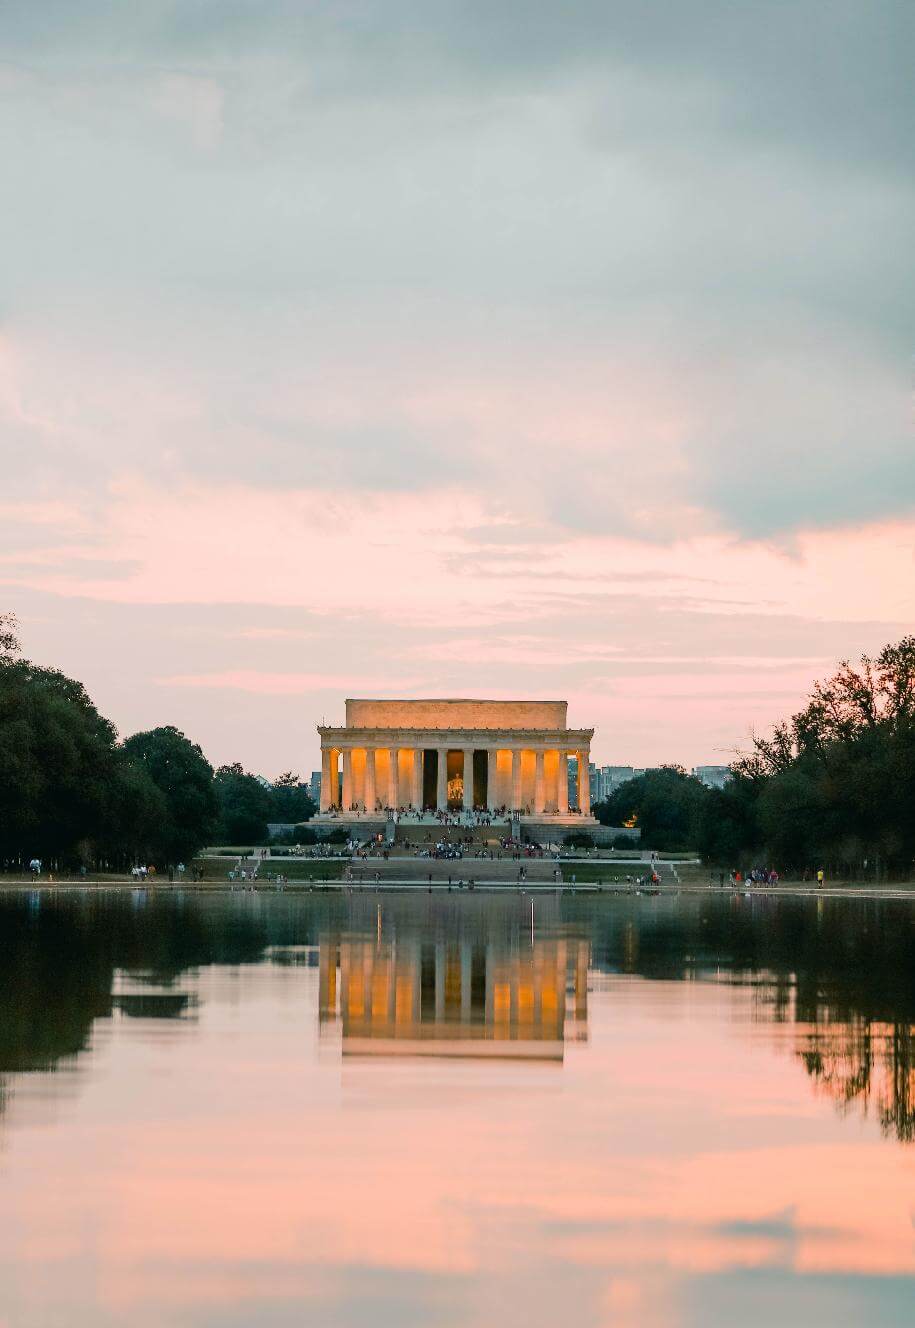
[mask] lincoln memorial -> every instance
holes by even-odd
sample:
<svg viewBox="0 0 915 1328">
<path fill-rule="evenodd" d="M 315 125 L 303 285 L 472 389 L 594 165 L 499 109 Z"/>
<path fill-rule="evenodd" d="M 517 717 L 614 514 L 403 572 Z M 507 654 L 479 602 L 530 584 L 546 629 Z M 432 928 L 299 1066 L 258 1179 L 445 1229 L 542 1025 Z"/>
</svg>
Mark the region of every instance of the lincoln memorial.
<svg viewBox="0 0 915 1328">
<path fill-rule="evenodd" d="M 379 819 L 395 814 L 480 813 L 542 821 L 591 821 L 588 757 L 594 730 L 568 728 L 566 701 L 424 700 L 382 700 L 346 699 L 344 726 L 319 726 L 322 760 L 320 817 Z"/>
</svg>

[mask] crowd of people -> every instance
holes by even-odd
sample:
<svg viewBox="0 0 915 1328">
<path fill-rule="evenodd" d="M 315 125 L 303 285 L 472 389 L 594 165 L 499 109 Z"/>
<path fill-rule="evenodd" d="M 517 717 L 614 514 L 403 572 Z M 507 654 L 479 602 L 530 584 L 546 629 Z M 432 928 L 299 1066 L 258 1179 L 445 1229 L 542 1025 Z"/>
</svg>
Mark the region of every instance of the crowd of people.
<svg viewBox="0 0 915 1328">
<path fill-rule="evenodd" d="M 380 816 L 396 821 L 410 821 L 421 822 L 432 817 L 444 825 L 454 826 L 461 825 L 489 826 L 495 822 L 507 820 L 513 815 L 534 815 L 534 808 L 528 803 L 513 811 L 507 804 L 494 808 L 481 808 L 450 810 L 429 806 L 419 808 L 412 804 L 393 807 L 386 803 L 377 802 L 374 811 L 370 811 L 365 805 L 354 801 L 346 808 L 339 804 L 331 804 L 322 815 L 338 817 L 344 814 L 376 818 Z M 580 808 L 570 805 L 567 810 L 568 815 L 580 815 Z"/>
<path fill-rule="evenodd" d="M 773 868 L 762 868 L 756 867 L 744 873 L 739 870 L 732 870 L 730 874 L 730 884 L 737 886 L 748 884 L 753 884 L 774 886 L 778 884 L 780 878 L 778 872 Z"/>
<path fill-rule="evenodd" d="M 461 860 L 466 858 L 483 861 L 501 861 L 506 858 L 518 860 L 540 858 L 551 851 L 549 847 L 533 842 L 522 843 L 510 837 L 499 838 L 497 848 L 492 841 L 481 842 L 469 834 L 450 834 L 446 831 L 454 827 L 442 825 L 446 833 L 433 838 L 428 832 L 423 840 L 405 838 L 397 847 L 400 852 L 418 858 L 441 860 Z M 353 857 L 363 861 L 373 858 L 390 859 L 390 846 L 379 837 L 365 842 L 351 841 L 349 846 Z M 467 826 L 460 826 L 459 831 Z"/>
<path fill-rule="evenodd" d="M 447 810 L 430 807 L 418 808 L 412 805 L 394 807 L 378 802 L 374 812 L 369 812 L 365 805 L 353 802 L 346 811 L 346 815 L 355 815 L 375 818 L 381 816 L 395 821 L 420 822 L 431 819 L 448 826 L 490 826 L 494 821 L 507 819 L 511 814 L 508 808 Z M 323 815 L 335 817 L 344 815 L 344 808 L 333 803 Z"/>
</svg>

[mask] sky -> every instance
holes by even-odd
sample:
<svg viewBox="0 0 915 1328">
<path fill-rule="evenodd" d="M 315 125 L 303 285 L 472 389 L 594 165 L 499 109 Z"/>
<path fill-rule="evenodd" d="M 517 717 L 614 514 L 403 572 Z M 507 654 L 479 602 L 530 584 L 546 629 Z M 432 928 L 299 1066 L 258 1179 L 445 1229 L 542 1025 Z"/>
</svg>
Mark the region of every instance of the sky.
<svg viewBox="0 0 915 1328">
<path fill-rule="evenodd" d="M 596 727 L 592 757 L 611 764 L 721 763 L 801 703 L 816 677 L 915 628 L 915 442 L 912 431 L 913 7 L 907 0 L 675 0 L 568 0 L 334 0 L 6 0 L 0 11 L 0 253 L 0 608 L 17 612 L 25 654 L 79 677 L 122 734 L 174 722 L 217 763 L 236 760 L 267 776 L 317 767 L 316 722 L 342 722 L 345 695 L 568 698 L 571 724 Z"/>
</svg>

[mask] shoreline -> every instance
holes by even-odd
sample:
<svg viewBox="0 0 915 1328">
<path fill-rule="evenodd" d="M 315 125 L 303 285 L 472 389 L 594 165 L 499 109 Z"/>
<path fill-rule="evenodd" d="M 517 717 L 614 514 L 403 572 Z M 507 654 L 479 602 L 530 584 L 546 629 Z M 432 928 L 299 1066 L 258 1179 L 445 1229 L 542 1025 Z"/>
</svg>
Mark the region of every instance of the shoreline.
<svg viewBox="0 0 915 1328">
<path fill-rule="evenodd" d="M 666 884 L 647 889 L 617 884 L 579 883 L 526 882 L 523 886 L 503 880 L 476 881 L 473 888 L 436 881 L 431 884 L 411 879 L 361 883 L 336 879 L 292 880 L 279 887 L 272 881 L 259 881 L 234 888 L 223 881 L 204 881 L 169 884 L 167 880 L 140 883 L 128 878 L 97 879 L 93 881 L 55 880 L 34 881 L 28 878 L 0 879 L 0 892 L 16 893 L 29 892 L 142 892 L 166 895 L 191 893 L 236 895 L 255 894 L 279 895 L 294 894 L 348 894 L 357 896 L 418 893 L 448 893 L 457 894 L 490 893 L 545 896 L 594 895 L 613 897 L 652 897 L 690 894 L 738 897 L 843 898 L 915 901 L 915 882 L 875 886 L 851 882 L 820 887 L 803 882 L 743 887 L 685 883 L 673 886 Z"/>
</svg>

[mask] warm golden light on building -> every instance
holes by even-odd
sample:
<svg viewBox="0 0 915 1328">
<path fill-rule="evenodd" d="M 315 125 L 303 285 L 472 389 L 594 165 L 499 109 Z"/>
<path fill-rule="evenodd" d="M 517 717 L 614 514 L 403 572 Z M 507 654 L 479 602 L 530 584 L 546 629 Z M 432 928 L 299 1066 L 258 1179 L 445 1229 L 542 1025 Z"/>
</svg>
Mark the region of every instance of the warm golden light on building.
<svg viewBox="0 0 915 1328">
<path fill-rule="evenodd" d="M 589 941 L 565 927 L 538 934 L 517 927 L 497 933 L 471 933 L 450 941 L 435 941 L 382 926 L 373 931 L 352 929 L 320 941 L 320 1015 L 323 1024 L 340 1022 L 344 1055 L 385 1055 L 511 1056 L 561 1060 L 566 1037 L 581 1038 L 586 1025 Z"/>
<path fill-rule="evenodd" d="M 593 729 L 569 729 L 566 701 L 415 700 L 347 700 L 344 726 L 319 726 L 322 760 L 320 816 L 368 818 L 391 812 L 501 812 L 539 818 L 591 817 L 589 765 Z M 572 807 L 569 792 L 569 768 L 575 771 Z"/>
</svg>

